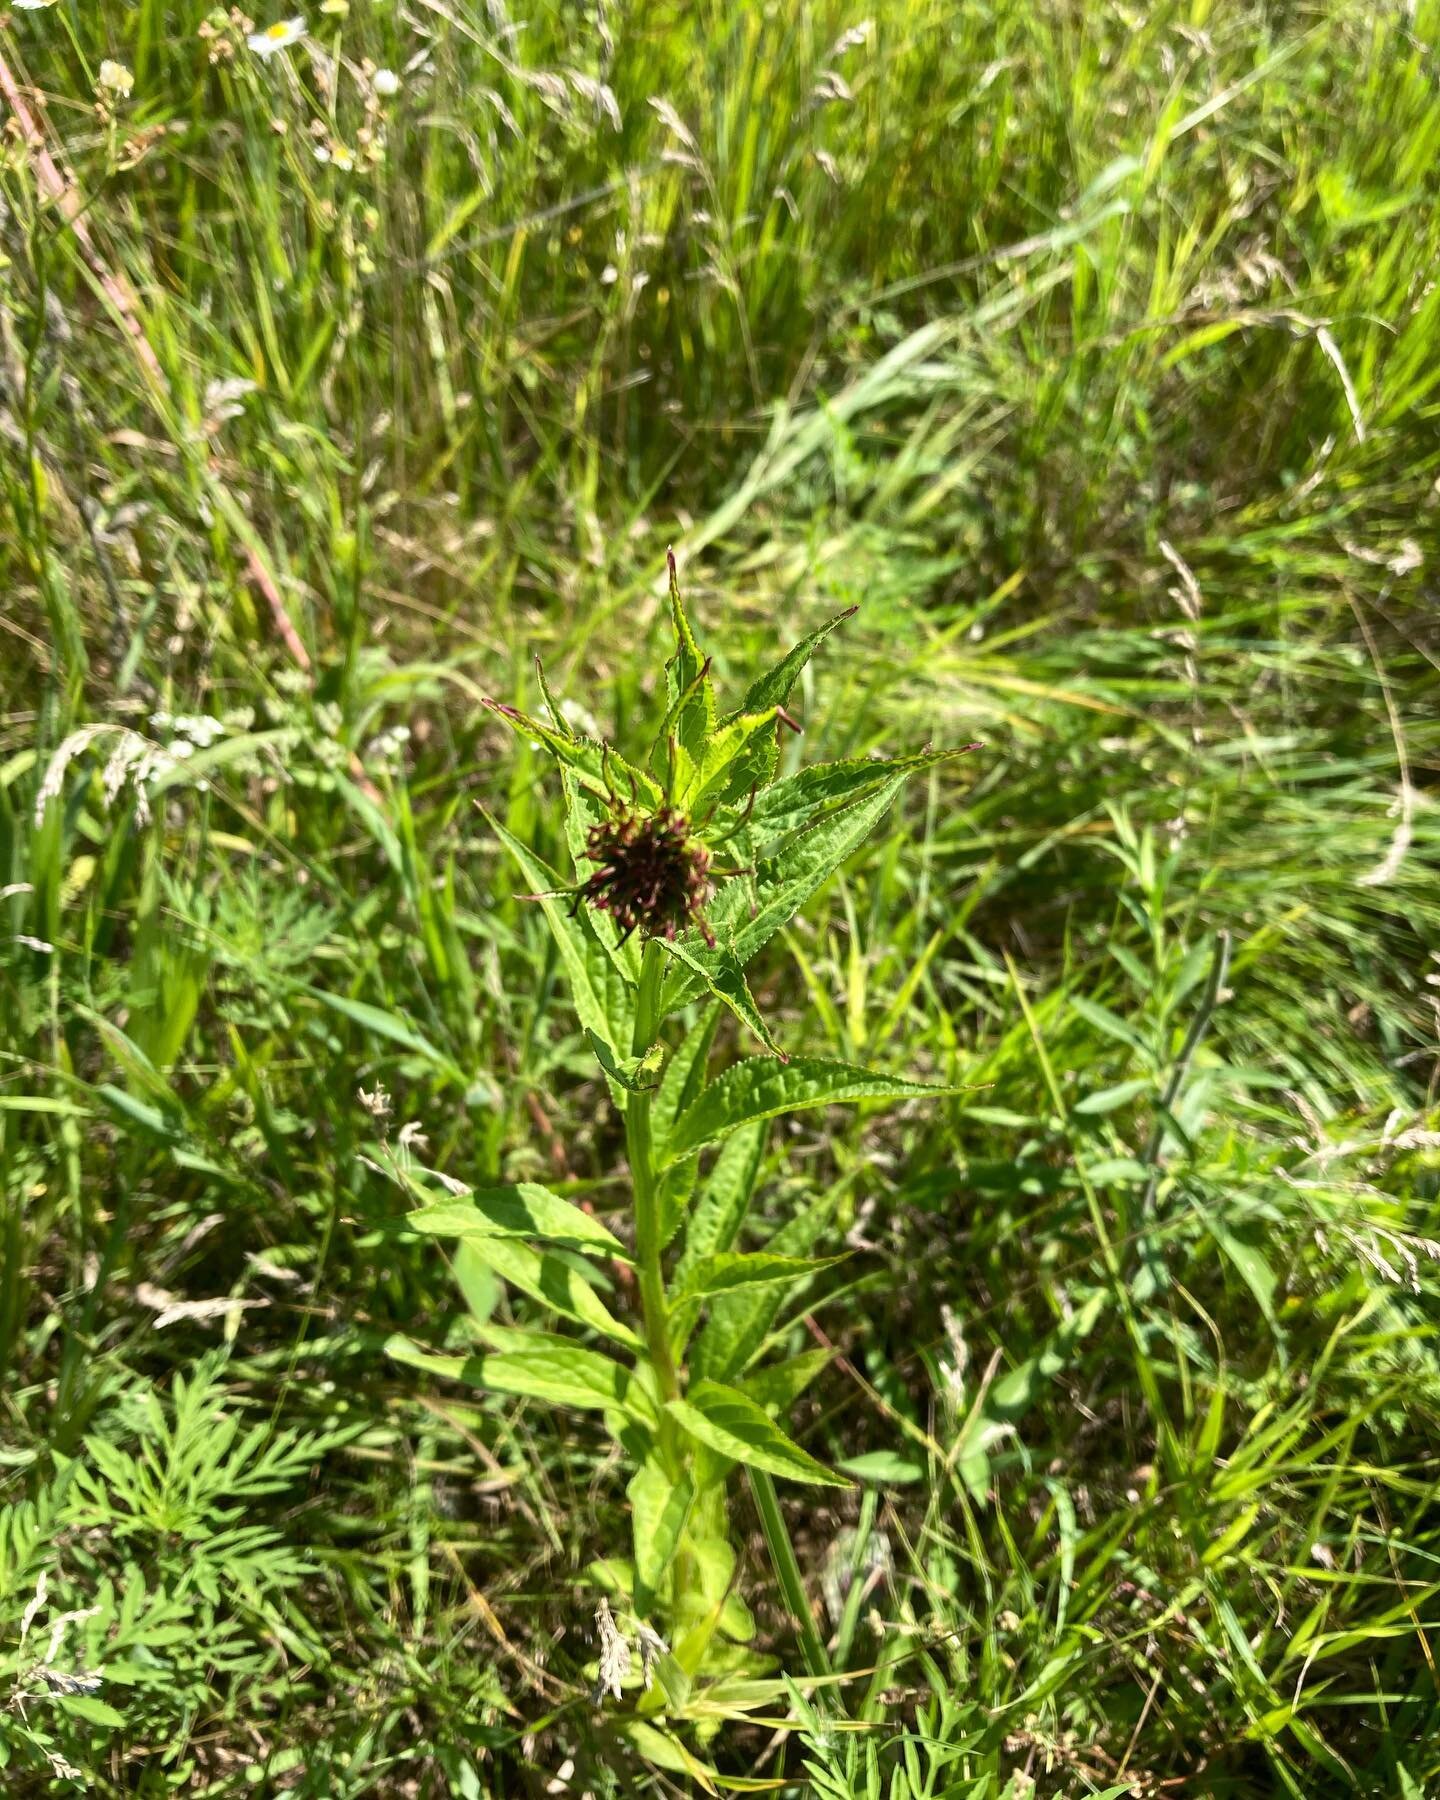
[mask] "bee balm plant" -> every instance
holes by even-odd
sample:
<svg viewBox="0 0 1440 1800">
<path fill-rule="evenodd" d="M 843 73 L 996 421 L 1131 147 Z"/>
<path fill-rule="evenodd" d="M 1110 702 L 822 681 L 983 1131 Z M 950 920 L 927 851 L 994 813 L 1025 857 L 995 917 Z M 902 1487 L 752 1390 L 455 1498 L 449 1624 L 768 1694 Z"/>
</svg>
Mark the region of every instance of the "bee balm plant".
<svg viewBox="0 0 1440 1800">
<path fill-rule="evenodd" d="M 631 1208 L 623 1234 L 534 1183 L 465 1192 L 410 1215 L 418 1230 L 461 1241 L 464 1253 L 554 1316 L 551 1330 L 478 1323 L 483 1352 L 467 1360 L 434 1358 L 397 1344 L 405 1359 L 561 1408 L 597 1410 L 628 1462 L 633 1555 L 603 1565 L 621 1619 L 628 1615 L 640 1652 L 641 1714 L 679 1703 L 702 1670 L 741 1667 L 754 1623 L 738 1591 L 727 1501 L 735 1471 L 747 1471 L 778 1576 L 812 1668 L 821 1657 L 773 1481 L 836 1487 L 844 1482 L 787 1434 L 783 1415 L 826 1360 L 822 1351 L 768 1361 L 769 1336 L 788 1296 L 837 1259 L 812 1255 L 826 1220 L 819 1206 L 784 1224 L 762 1250 L 737 1248 L 773 1119 L 811 1107 L 954 1092 L 838 1061 L 787 1055 L 758 1010 L 746 968 L 877 825 L 909 776 L 959 751 L 813 765 L 779 778 L 779 733 L 798 729 L 786 708 L 797 677 L 843 613 L 797 645 L 724 714 L 679 595 L 673 557 L 668 561 L 675 651 L 666 668 L 665 718 L 643 762 L 571 732 L 541 679 L 548 722 L 494 701 L 491 708 L 552 758 L 563 799 L 572 872 L 561 874 L 492 820 L 552 931 L 577 1016 L 623 1122 Z M 633 1266 L 634 1316 L 619 1318 L 584 1271 L 595 1256 Z M 757 1051 L 715 1069 L 717 1025 L 729 1012 Z M 604 1685 L 621 1686 L 618 1627 L 606 1603 Z"/>
</svg>

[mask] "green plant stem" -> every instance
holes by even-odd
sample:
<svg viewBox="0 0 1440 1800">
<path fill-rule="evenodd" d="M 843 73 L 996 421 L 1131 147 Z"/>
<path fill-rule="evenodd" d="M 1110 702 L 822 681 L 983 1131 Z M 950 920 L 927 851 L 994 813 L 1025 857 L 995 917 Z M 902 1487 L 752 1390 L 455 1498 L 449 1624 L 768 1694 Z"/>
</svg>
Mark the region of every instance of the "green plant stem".
<svg viewBox="0 0 1440 1800">
<path fill-rule="evenodd" d="M 746 1472 L 757 1507 L 773 1567 L 799 1635 L 802 1654 L 808 1672 L 817 1678 L 831 1674 L 829 1660 L 816 1628 L 801 1574 L 772 1478 L 768 1472 L 750 1466 Z"/>
<path fill-rule="evenodd" d="M 651 1103 L 648 1091 L 629 1094 L 626 1110 L 626 1137 L 635 1208 L 637 1270 L 646 1341 L 659 1386 L 662 1404 L 679 1396 L 679 1384 L 669 1326 L 661 1258 L 663 1249 L 651 1121 Z M 632 1039 L 632 1053 L 642 1057 L 654 1046 L 659 1030 L 659 991 L 663 970 L 663 955 L 654 941 L 646 943 L 642 961 Z"/>
</svg>

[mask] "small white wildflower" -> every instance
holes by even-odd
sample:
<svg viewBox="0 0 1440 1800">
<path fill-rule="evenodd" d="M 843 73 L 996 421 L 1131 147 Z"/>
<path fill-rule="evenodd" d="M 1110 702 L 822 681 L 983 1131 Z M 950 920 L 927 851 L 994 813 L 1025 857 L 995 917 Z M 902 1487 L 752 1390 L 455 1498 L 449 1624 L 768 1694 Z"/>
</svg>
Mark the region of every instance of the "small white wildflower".
<svg viewBox="0 0 1440 1800">
<path fill-rule="evenodd" d="M 660 1656 L 669 1653 L 670 1646 L 660 1634 L 645 1622 L 636 1622 L 636 1636 L 640 1648 L 643 1686 L 647 1692 L 652 1688 L 654 1665 Z"/>
<path fill-rule="evenodd" d="M 812 89 L 812 97 L 821 103 L 836 102 L 849 102 L 853 100 L 853 93 L 848 84 L 835 70 L 822 70 Z"/>
<path fill-rule="evenodd" d="M 845 53 L 866 43 L 873 33 L 873 20 L 865 19 L 844 32 L 831 49 L 828 60 L 832 60 Z"/>
<path fill-rule="evenodd" d="M 651 97 L 649 104 L 667 128 L 685 148 L 694 153 L 698 153 L 698 144 L 671 102 L 663 97 Z"/>
<path fill-rule="evenodd" d="M 377 97 L 388 98 L 395 96 L 402 86 L 401 79 L 396 72 L 388 68 L 378 68 L 371 79 L 372 88 Z"/>
<path fill-rule="evenodd" d="M 377 1123 L 383 1122 L 391 1113 L 391 1097 L 381 1084 L 377 1083 L 375 1090 L 368 1092 L 362 1088 L 357 1090 L 357 1097 L 361 1105 Z"/>
<path fill-rule="evenodd" d="M 98 67 L 97 88 L 114 97 L 128 96 L 134 89 L 134 73 L 121 62 L 105 58 Z"/>
<path fill-rule="evenodd" d="M 277 21 L 264 29 L 251 34 L 247 38 L 248 48 L 259 57 L 268 58 L 301 42 L 307 33 L 304 18 L 296 16 L 284 21 Z"/>
<path fill-rule="evenodd" d="M 607 1599 L 602 1595 L 597 1606 L 595 1618 L 600 1640 L 599 1668 L 592 1701 L 598 1706 L 608 1691 L 617 1702 L 622 1698 L 623 1681 L 631 1666 L 631 1651 L 627 1641 L 614 1621 Z"/>
<path fill-rule="evenodd" d="M 587 75 L 572 71 L 569 78 L 576 92 L 591 103 L 597 114 L 603 115 L 617 133 L 622 129 L 622 117 L 616 97 L 609 86 Z"/>
<path fill-rule="evenodd" d="M 205 387 L 204 404 L 207 426 L 217 426 L 239 416 L 244 412 L 243 401 L 256 390 L 256 384 L 252 379 L 241 377 L 213 378 Z"/>
<path fill-rule="evenodd" d="M 428 1150 L 429 1144 L 428 1137 L 419 1120 L 411 1120 L 403 1124 L 398 1134 L 398 1144 L 404 1160 L 408 1161 L 413 1152 L 424 1152 Z"/>
<path fill-rule="evenodd" d="M 55 947 L 51 943 L 28 934 L 17 934 L 11 941 L 42 954 L 54 954 Z"/>
<path fill-rule="evenodd" d="M 12 0 L 12 4 L 19 10 L 40 10 L 45 9 L 54 4 L 54 0 Z"/>
</svg>

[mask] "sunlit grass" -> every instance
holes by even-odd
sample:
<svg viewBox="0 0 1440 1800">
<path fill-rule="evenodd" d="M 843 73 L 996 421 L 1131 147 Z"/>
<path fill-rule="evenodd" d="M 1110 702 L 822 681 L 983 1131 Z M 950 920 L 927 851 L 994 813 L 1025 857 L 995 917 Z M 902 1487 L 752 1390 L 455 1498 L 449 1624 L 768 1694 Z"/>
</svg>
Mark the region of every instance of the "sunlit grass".
<svg viewBox="0 0 1440 1800">
<path fill-rule="evenodd" d="M 0 24 L 0 582 L 0 1784 L 9 1792 L 367 1795 L 682 1792 L 753 1774 L 826 1799 L 1103 1793 L 1423 1795 L 1439 1777 L 1435 1620 L 1437 755 L 1436 5 L 1051 4 L 560 8 L 367 3 L 238 16 L 195 4 L 55 2 Z M 932 772 L 751 973 L 773 1029 L 832 1055 L 979 1088 L 947 1107 L 809 1122 L 777 1142 L 757 1187 L 762 1228 L 828 1205 L 833 1292 L 782 1325 L 783 1347 L 837 1351 L 791 1423 L 858 1486 L 824 1505 L 787 1496 L 787 1523 L 844 1706 L 812 1684 L 747 1499 L 736 1507 L 741 1577 L 774 1677 L 714 1698 L 713 1730 L 624 1742 L 594 1707 L 593 1564 L 628 1536 L 623 1483 L 598 1428 L 394 1366 L 392 1332 L 453 1352 L 469 1342 L 453 1280 L 378 1150 L 475 1182 L 535 1178 L 621 1224 L 620 1137 L 546 937 L 473 805 L 558 861 L 561 815 L 530 747 L 504 741 L 479 696 L 537 707 L 533 662 L 622 749 L 643 746 L 659 719 L 653 652 L 671 543 L 720 680 L 737 691 L 786 643 L 852 603 L 861 611 L 796 695 L 806 761 L 984 742 Z M 296 15 L 304 34 L 264 55 L 247 41 Z M 483 1272 L 458 1270 L 472 1308 L 494 1303 Z"/>
</svg>

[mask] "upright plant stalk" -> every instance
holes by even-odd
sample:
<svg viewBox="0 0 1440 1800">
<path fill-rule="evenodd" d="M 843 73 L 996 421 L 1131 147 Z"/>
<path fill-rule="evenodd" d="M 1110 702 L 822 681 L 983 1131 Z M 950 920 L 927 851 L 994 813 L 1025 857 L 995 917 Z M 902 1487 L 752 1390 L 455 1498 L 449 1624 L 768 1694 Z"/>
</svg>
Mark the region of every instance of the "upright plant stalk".
<svg viewBox="0 0 1440 1800">
<path fill-rule="evenodd" d="M 646 1686 L 657 1656 L 661 1680 L 635 1702 L 642 1719 L 679 1707 L 707 1664 L 733 1673 L 767 1666 L 749 1647 L 757 1626 L 735 1582 L 740 1563 L 725 1514 L 732 1471 L 747 1469 L 779 1582 L 811 1676 L 829 1672 L 772 1477 L 823 1488 L 847 1483 L 789 1436 L 777 1415 L 818 1371 L 806 1356 L 775 1359 L 773 1335 L 787 1294 L 819 1278 L 835 1259 L 810 1255 L 816 1234 L 805 1215 L 772 1228 L 767 1249 L 747 1247 L 743 1225 L 762 1167 L 767 1121 L 804 1108 L 955 1092 L 838 1060 L 787 1056 L 758 1007 L 744 968 L 873 831 L 908 778 L 963 750 L 781 773 L 779 732 L 799 729 L 787 706 L 802 669 L 846 613 L 823 623 L 748 688 L 737 711 L 725 713 L 680 597 L 673 557 L 668 560 L 675 652 L 665 667 L 664 718 L 643 762 L 573 733 L 539 672 L 548 721 L 494 699 L 485 704 L 527 741 L 545 746 L 562 773 L 574 884 L 492 819 L 553 934 L 585 1035 L 623 1104 L 642 1342 L 611 1315 L 582 1259 L 624 1249 L 602 1221 L 532 1182 L 472 1191 L 469 1213 L 450 1199 L 410 1215 L 415 1228 L 463 1238 L 470 1252 L 562 1321 L 551 1333 L 478 1321 L 484 1356 L 470 1360 L 487 1386 L 554 1404 L 597 1409 L 626 1457 L 634 1557 L 597 1564 L 597 1582 L 629 1596 Z M 713 1078 L 707 1066 L 721 1008 L 762 1052 L 733 1059 Z M 665 1058 L 661 1027 L 685 1010 L 692 1038 Z M 615 1699 L 622 1700 L 620 1664 L 600 1659 Z M 648 1618 L 659 1607 L 674 1641 L 667 1651 Z M 672 1286 L 667 1289 L 665 1259 L 669 1238 L 678 1240 Z M 620 1343 L 635 1355 L 640 1379 L 617 1358 Z M 665 1095 L 659 1141 L 651 1087 Z M 628 944 L 643 943 L 638 972 Z"/>
<path fill-rule="evenodd" d="M 646 1089 L 627 1095 L 626 1138 L 634 1197 L 637 1270 L 646 1342 L 664 1403 L 679 1397 L 679 1384 L 670 1332 L 662 1263 L 662 1236 L 658 1205 L 658 1182 L 654 1162 L 650 1092 Z M 663 972 L 663 953 L 653 939 L 645 945 L 636 1004 L 631 1054 L 641 1058 L 653 1048 L 659 1032 L 659 990 Z"/>
</svg>

